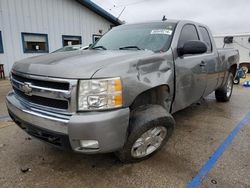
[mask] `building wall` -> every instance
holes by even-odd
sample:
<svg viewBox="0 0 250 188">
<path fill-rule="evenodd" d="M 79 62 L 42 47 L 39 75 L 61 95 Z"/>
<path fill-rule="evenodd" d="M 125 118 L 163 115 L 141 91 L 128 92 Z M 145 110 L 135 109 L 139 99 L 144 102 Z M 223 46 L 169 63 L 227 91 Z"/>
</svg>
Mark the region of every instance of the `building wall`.
<svg viewBox="0 0 250 188">
<path fill-rule="evenodd" d="M 103 33 L 107 32 L 112 24 L 105 19 L 83 6 L 74 0 L 0 0 L 0 30 L 2 33 L 2 38 L 4 53 L 0 55 L 0 64 L 4 64 L 6 73 L 9 72 L 14 62 L 24 58 L 42 54 L 32 53 L 24 53 L 22 43 L 21 32 L 36 33 L 41 33 L 48 34 L 49 48 L 50 52 L 62 47 L 62 35 L 73 35 L 82 36 L 82 41 L 83 45 L 89 45 L 92 41 L 92 34 L 100 34 L 98 30 L 103 30 Z"/>
<path fill-rule="evenodd" d="M 240 63 L 246 62 L 250 63 L 250 42 L 248 40 L 250 36 L 250 35 L 231 35 L 235 38 L 233 38 L 233 43 L 224 45 L 224 37 L 227 36 L 232 36 L 230 35 L 226 35 L 224 36 L 216 36 L 214 37 L 217 48 L 223 48 L 223 45 L 226 48 L 232 48 L 237 49 L 239 50 L 240 58 Z"/>
</svg>

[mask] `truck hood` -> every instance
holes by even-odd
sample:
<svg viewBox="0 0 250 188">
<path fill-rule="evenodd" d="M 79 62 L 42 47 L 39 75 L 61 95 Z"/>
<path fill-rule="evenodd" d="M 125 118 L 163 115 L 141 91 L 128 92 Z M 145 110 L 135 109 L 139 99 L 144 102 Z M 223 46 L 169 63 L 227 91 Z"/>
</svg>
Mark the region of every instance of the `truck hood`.
<svg viewBox="0 0 250 188">
<path fill-rule="evenodd" d="M 94 73 L 103 68 L 116 63 L 119 62 L 119 65 L 122 61 L 126 62 L 130 60 L 134 60 L 139 58 L 147 57 L 155 53 L 151 51 L 138 51 L 126 50 L 122 51 L 94 50 L 87 50 L 85 51 L 64 52 L 58 53 L 53 53 L 46 55 L 38 56 L 29 58 L 16 62 L 13 66 L 13 70 L 24 73 L 43 76 L 63 78 L 80 79 L 87 79 L 93 77 Z"/>
</svg>

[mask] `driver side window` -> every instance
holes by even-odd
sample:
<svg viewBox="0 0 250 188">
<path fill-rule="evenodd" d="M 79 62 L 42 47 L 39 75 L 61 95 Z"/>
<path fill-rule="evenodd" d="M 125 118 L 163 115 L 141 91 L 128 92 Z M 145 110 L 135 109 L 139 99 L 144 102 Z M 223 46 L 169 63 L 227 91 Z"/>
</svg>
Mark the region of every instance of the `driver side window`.
<svg viewBox="0 0 250 188">
<path fill-rule="evenodd" d="M 178 44 L 178 48 L 182 48 L 185 43 L 191 40 L 199 40 L 199 38 L 196 27 L 195 26 L 191 24 L 186 24 L 188 25 L 185 25 L 182 29 L 179 40 Z"/>
</svg>

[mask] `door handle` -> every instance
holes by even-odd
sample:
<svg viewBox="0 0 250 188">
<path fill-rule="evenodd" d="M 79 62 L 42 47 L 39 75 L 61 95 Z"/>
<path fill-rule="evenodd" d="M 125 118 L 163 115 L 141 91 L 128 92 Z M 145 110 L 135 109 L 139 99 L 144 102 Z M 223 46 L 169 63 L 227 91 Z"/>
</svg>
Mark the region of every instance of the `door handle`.
<svg viewBox="0 0 250 188">
<path fill-rule="evenodd" d="M 201 61 L 200 66 L 202 67 L 206 66 L 207 63 L 203 61 Z"/>
</svg>

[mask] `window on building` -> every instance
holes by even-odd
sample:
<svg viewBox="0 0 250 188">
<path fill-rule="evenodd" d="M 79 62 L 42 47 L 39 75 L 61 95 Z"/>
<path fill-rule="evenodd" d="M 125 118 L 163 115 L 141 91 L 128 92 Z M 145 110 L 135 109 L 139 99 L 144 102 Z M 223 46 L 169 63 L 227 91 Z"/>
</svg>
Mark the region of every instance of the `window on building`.
<svg viewBox="0 0 250 188">
<path fill-rule="evenodd" d="M 102 36 L 103 35 L 94 34 L 92 39 L 93 43 L 94 43 L 99 40 Z"/>
<path fill-rule="evenodd" d="M 211 53 L 212 51 L 212 46 L 210 37 L 208 32 L 206 28 L 201 26 L 199 28 L 202 38 L 202 41 L 206 43 L 207 47 L 207 53 Z"/>
<path fill-rule="evenodd" d="M 199 40 L 198 34 L 195 26 L 191 24 L 188 24 L 184 26 L 181 32 L 178 44 L 178 47 L 183 47 L 183 45 L 187 42 L 191 40 Z"/>
<path fill-rule="evenodd" d="M 2 34 L 0 30 L 0 53 L 4 53 L 2 39 Z"/>
<path fill-rule="evenodd" d="M 64 46 L 77 45 L 82 44 L 82 40 L 81 36 L 73 36 L 64 35 L 62 36 L 63 48 Z"/>
<path fill-rule="evenodd" d="M 23 49 L 24 53 L 47 53 L 49 52 L 48 41 L 48 35 L 46 34 L 28 33 L 22 33 Z"/>
</svg>

